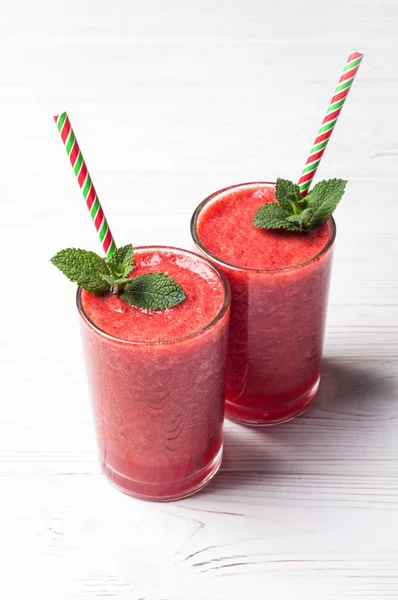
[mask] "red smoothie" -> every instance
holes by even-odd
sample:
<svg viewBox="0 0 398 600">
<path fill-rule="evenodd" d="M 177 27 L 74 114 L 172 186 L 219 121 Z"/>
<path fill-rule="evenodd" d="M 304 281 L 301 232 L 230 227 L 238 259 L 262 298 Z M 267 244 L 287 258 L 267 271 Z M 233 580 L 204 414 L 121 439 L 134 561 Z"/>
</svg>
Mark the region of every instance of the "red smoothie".
<svg viewBox="0 0 398 600">
<path fill-rule="evenodd" d="M 106 476 L 122 490 L 137 497 L 155 500 L 173 500 L 193 493 L 205 485 L 219 468 L 222 452 L 222 428 L 224 405 L 224 386 L 229 314 L 229 287 L 224 277 L 207 261 L 188 251 L 164 247 L 144 247 L 135 249 L 135 267 L 131 276 L 152 272 L 166 272 L 182 286 L 186 298 L 181 304 L 165 310 L 148 311 L 130 306 L 117 295 L 97 296 L 83 290 L 78 290 L 78 306 L 81 317 L 83 343 L 92 396 L 101 463 Z"/>
<path fill-rule="evenodd" d="M 304 234 L 256 228 L 253 224 L 253 216 L 265 202 L 275 202 L 274 183 L 250 183 L 230 187 L 214 194 L 199 205 L 192 219 L 192 234 L 196 246 L 226 274 L 231 286 L 232 300 L 226 383 L 226 416 L 235 421 L 256 425 L 264 425 L 285 421 L 301 413 L 313 400 L 319 385 L 320 371 L 335 225 L 333 219 L 317 230 Z"/>
</svg>

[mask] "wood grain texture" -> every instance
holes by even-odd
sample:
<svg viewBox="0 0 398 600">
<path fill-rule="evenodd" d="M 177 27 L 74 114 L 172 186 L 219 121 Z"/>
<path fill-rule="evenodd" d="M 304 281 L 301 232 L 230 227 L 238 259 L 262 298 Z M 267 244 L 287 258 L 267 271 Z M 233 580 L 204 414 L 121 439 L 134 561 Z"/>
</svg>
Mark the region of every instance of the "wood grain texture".
<svg viewBox="0 0 398 600">
<path fill-rule="evenodd" d="M 0 423 L 0 592 L 8 600 L 84 600 L 102 597 L 135 600 L 267 600 L 398 598 L 398 397 L 397 390 L 398 322 L 397 228 L 398 80 L 396 72 L 398 5 L 395 1 L 337 0 L 326 5 L 315 1 L 205 0 L 113 0 L 55 0 L 0 0 L 1 113 L 0 239 L 3 288 L 0 296 L 2 409 Z M 190 247 L 189 219 L 197 203 L 213 191 L 231 183 L 285 176 L 297 179 L 346 57 L 353 45 L 364 51 L 366 56 L 317 177 L 342 176 L 351 182 L 337 214 L 338 233 L 329 309 L 322 384 L 316 404 L 298 420 L 271 429 L 255 430 L 225 424 L 225 459 L 219 475 L 203 493 L 173 504 L 157 505 L 131 500 L 110 487 L 99 472 L 80 347 L 73 288 L 47 262 L 59 248 L 72 245 L 100 249 L 50 116 L 67 108 L 115 236 L 123 243 L 159 243 Z"/>
</svg>

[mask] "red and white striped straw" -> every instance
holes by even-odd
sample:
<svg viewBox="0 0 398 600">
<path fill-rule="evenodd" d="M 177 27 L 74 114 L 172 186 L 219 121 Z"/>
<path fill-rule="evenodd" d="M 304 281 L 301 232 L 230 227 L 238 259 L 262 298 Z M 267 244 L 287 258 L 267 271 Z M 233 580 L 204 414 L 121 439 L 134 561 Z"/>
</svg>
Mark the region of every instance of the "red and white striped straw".
<svg viewBox="0 0 398 600">
<path fill-rule="evenodd" d="M 302 196 L 306 196 L 322 157 L 324 153 L 351 87 L 362 60 L 364 54 L 354 49 L 350 54 L 333 96 L 314 143 L 298 183 L 300 190 Z"/>
<path fill-rule="evenodd" d="M 110 229 L 96 192 L 85 162 L 66 112 L 53 117 L 65 147 L 79 184 L 101 243 L 106 256 L 109 259 L 116 250 L 116 246 Z"/>
</svg>

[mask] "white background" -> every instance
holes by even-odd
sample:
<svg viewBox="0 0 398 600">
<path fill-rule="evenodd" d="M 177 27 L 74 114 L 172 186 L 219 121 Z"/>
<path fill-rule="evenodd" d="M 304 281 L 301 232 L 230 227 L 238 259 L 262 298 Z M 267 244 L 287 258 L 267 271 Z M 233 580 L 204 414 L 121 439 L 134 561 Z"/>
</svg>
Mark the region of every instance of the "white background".
<svg viewBox="0 0 398 600">
<path fill-rule="evenodd" d="M 136 600 L 241 600 L 398 598 L 398 438 L 397 359 L 398 87 L 398 2 L 385 0 L 300 0 L 122 0 L 0 0 L 0 246 L 1 277 L 0 560 L 0 597 L 5 599 L 78 600 L 101 597 Z M 142 503 L 113 490 L 99 472 L 74 303 L 75 289 L 47 261 L 61 247 L 76 246 L 101 250 L 51 115 L 67 109 L 118 244 L 160 243 L 190 247 L 189 222 L 193 209 L 206 195 L 230 183 L 279 177 L 297 179 L 351 47 L 363 49 L 365 57 L 317 177 L 349 178 L 349 188 L 336 214 L 338 231 L 321 389 L 316 403 L 304 416 L 288 424 L 265 430 L 252 430 L 226 424 L 224 466 L 204 493 L 169 505 Z"/>
</svg>

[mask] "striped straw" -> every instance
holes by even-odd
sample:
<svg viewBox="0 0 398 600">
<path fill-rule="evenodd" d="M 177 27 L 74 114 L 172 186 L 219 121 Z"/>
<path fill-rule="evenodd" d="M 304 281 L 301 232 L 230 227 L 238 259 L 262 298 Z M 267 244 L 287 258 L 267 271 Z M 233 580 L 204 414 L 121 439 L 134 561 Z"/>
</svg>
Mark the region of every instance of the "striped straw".
<svg viewBox="0 0 398 600">
<path fill-rule="evenodd" d="M 106 256 L 109 259 L 116 250 L 116 246 L 110 229 L 96 192 L 85 162 L 66 112 L 53 117 L 64 144 L 72 166 L 82 192 L 101 243 Z"/>
<path fill-rule="evenodd" d="M 345 67 L 338 83 L 324 119 L 322 123 L 298 183 L 300 190 L 302 196 L 306 196 L 322 157 L 324 153 L 351 87 L 362 60 L 364 54 L 354 49 L 349 56 Z"/>
</svg>

